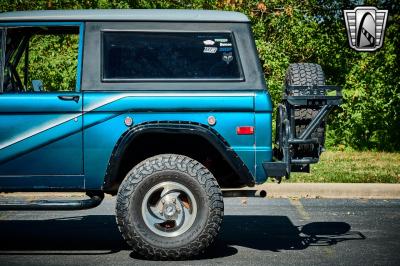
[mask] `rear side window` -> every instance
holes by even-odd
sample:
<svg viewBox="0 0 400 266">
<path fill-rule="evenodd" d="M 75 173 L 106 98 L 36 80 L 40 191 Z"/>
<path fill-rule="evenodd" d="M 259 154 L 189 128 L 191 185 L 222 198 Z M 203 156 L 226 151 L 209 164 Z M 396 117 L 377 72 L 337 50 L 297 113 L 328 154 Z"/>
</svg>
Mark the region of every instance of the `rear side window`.
<svg viewBox="0 0 400 266">
<path fill-rule="evenodd" d="M 239 59 L 235 47 L 233 37 L 231 33 L 199 33 L 153 32 L 111 32 L 104 31 L 102 35 L 102 81 L 158 80 L 242 80 L 243 76 L 240 68 Z"/>
</svg>

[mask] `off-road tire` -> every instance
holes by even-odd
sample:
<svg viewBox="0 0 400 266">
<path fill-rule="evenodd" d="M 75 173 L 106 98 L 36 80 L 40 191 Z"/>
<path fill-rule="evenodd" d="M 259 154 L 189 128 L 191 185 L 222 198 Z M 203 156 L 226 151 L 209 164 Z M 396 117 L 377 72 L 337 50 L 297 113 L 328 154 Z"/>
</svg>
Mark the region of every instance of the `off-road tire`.
<svg viewBox="0 0 400 266">
<path fill-rule="evenodd" d="M 119 188 L 116 206 L 116 219 L 118 227 L 123 237 L 132 248 L 135 254 L 147 259 L 156 260 L 174 260 L 190 258 L 203 252 L 213 241 L 218 234 L 223 217 L 223 199 L 221 190 L 216 180 L 210 171 L 200 163 L 186 156 L 173 154 L 162 154 L 147 159 L 135 166 L 126 176 Z M 144 194 L 149 190 L 146 189 L 164 181 L 171 181 L 183 184 L 190 189 L 191 192 L 198 201 L 197 215 L 193 224 L 186 232 L 179 236 L 175 237 L 164 237 L 156 234 L 149 229 L 144 222 L 141 212 L 136 211 L 143 201 Z"/>
<path fill-rule="evenodd" d="M 325 76 L 323 71 L 320 65 L 311 63 L 296 63 L 294 64 L 290 64 L 287 70 L 286 74 L 285 83 L 288 85 L 325 85 Z M 296 137 L 299 137 L 306 128 L 311 121 L 317 114 L 319 110 L 307 108 L 295 108 L 295 131 Z M 322 122 L 320 126 L 311 134 L 311 138 L 317 138 L 321 147 L 323 147 L 325 142 L 325 122 Z M 301 144 L 297 152 L 297 155 L 302 156 L 306 156 L 309 151 L 313 149 L 313 144 Z M 302 93 L 294 93 L 293 96 L 298 95 Z"/>
</svg>

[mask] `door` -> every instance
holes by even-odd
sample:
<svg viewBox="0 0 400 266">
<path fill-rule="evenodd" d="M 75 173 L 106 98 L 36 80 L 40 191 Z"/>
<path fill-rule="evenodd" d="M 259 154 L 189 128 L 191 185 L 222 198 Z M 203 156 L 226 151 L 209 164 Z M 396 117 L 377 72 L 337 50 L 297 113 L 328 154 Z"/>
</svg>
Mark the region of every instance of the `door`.
<svg viewBox="0 0 400 266">
<path fill-rule="evenodd" d="M 25 26 L 9 24 L 4 25 L 4 34 L 7 45 L 3 45 L 3 59 L 4 65 L 2 79 L 2 90 L 0 94 L 0 190 L 67 190 L 84 188 L 83 169 L 82 120 L 82 96 L 80 90 L 80 72 L 82 36 L 83 25 L 75 23 L 57 25 L 53 23 L 49 25 L 38 23 L 32 23 Z"/>
</svg>

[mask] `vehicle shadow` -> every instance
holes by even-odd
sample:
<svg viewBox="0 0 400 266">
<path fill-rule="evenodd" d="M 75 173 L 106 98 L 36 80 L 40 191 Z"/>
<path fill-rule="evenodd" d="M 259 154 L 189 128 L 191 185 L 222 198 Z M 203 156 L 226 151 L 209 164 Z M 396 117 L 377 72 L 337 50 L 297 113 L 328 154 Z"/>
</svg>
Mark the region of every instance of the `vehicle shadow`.
<svg viewBox="0 0 400 266">
<path fill-rule="evenodd" d="M 225 216 L 220 235 L 209 252 L 203 255 L 202 258 L 210 258 L 221 257 L 221 251 L 226 250 L 226 248 L 234 246 L 239 246 L 259 250 L 278 252 L 284 250 L 302 250 L 312 246 L 329 246 L 337 244 L 344 241 L 353 240 L 362 240 L 367 238 L 360 232 L 351 230 L 351 226 L 345 222 L 313 222 L 300 226 L 295 226 L 287 216 Z"/>
<path fill-rule="evenodd" d="M 13 255 L 26 254 L 39 255 L 44 254 L 59 255 L 97 255 L 114 253 L 124 250 L 130 250 L 129 246 L 123 240 L 119 232 L 113 215 L 90 215 L 83 216 L 44 220 L 0 220 L 0 255 Z M 238 252 L 235 246 L 239 246 L 259 250 L 267 250 L 277 252 L 281 250 L 298 250 L 317 245 L 334 245 L 344 241 L 366 239 L 362 233 L 355 231 L 351 231 L 351 226 L 344 222 L 313 222 L 300 226 L 295 226 L 287 216 L 236 216 L 226 215 L 218 238 L 211 248 L 196 259 L 208 259 L 232 256 Z M 131 253 L 132 258 L 141 259 L 135 254 Z"/>
</svg>

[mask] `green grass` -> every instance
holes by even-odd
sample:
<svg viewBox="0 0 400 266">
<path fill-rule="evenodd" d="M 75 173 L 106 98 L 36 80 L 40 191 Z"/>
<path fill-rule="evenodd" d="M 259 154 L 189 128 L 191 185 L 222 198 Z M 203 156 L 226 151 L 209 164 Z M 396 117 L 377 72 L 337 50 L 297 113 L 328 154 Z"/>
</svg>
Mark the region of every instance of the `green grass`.
<svg viewBox="0 0 400 266">
<path fill-rule="evenodd" d="M 319 163 L 311 166 L 311 173 L 292 173 L 291 178 L 285 182 L 305 182 L 326 183 L 330 182 L 335 183 L 400 183 L 400 153 L 373 152 L 337 151 L 325 151 L 322 155 Z"/>
</svg>

